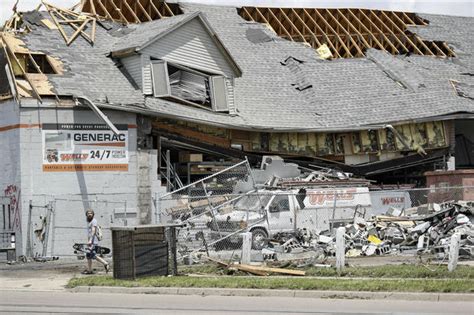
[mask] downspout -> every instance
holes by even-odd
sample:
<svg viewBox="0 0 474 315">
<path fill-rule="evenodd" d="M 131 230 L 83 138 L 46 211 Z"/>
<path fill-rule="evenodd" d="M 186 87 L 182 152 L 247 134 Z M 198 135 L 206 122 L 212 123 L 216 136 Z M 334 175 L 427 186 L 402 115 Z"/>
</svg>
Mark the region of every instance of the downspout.
<svg viewBox="0 0 474 315">
<path fill-rule="evenodd" d="M 115 135 L 119 135 L 119 131 L 109 119 L 92 101 L 86 97 L 82 96 L 75 96 L 73 95 L 76 105 L 80 105 L 79 100 L 80 99 L 86 101 L 87 106 L 92 109 L 93 112 L 106 123 Z"/>
</svg>

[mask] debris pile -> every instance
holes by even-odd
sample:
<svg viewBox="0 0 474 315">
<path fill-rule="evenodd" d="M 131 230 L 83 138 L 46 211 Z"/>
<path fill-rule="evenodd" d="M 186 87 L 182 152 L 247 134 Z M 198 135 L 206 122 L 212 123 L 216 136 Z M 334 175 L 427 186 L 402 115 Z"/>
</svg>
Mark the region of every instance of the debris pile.
<svg viewBox="0 0 474 315">
<path fill-rule="evenodd" d="M 427 204 L 403 210 L 391 209 L 383 216 L 374 216 L 369 221 L 356 216 L 353 221 L 345 226 L 346 247 L 345 252 L 347 257 L 382 255 L 409 252 L 420 254 L 428 253 L 433 254 L 438 258 L 443 259 L 448 255 L 451 236 L 455 233 L 460 233 L 460 247 L 459 254 L 461 258 L 469 259 L 474 257 L 474 202 L 456 201 L 439 204 Z M 320 262 L 327 258 L 335 255 L 335 234 L 328 231 L 317 234 L 305 229 L 298 229 L 293 233 L 278 233 L 273 238 L 268 240 L 267 246 L 262 250 L 264 260 L 301 259 L 310 255 L 314 262 Z"/>
</svg>

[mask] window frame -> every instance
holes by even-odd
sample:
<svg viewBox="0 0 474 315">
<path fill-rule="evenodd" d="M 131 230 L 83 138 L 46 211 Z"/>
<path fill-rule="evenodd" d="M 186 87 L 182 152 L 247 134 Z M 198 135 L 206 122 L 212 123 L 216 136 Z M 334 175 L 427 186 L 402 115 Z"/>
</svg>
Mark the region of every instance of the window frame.
<svg viewBox="0 0 474 315">
<path fill-rule="evenodd" d="M 278 211 L 274 211 L 273 213 L 278 213 L 290 211 L 290 200 L 288 195 L 284 194 L 279 194 L 274 197 L 269 205 L 269 211 L 273 207 L 275 202 L 277 203 L 276 206 L 278 206 L 280 202 L 286 200 L 288 204 L 288 209 L 283 210 L 282 211 L 280 207 L 277 207 Z M 277 199 L 282 197 L 287 199 L 282 199 L 278 201 Z M 272 212 L 271 210 L 270 212 Z"/>
<path fill-rule="evenodd" d="M 161 98 L 169 98 L 182 103 L 196 107 L 216 112 L 229 112 L 229 98 L 227 86 L 227 79 L 224 75 L 211 74 L 205 73 L 179 64 L 160 59 L 150 59 L 153 92 L 153 96 Z M 199 104 L 171 94 L 170 74 L 169 76 L 168 66 L 171 66 L 180 70 L 204 77 L 208 80 L 209 88 L 210 106 Z M 163 64 L 164 71 L 161 73 L 166 75 L 166 83 L 167 93 L 163 94 L 156 94 L 156 87 L 158 86 L 155 81 L 155 64 Z M 216 84 L 217 80 L 221 80 L 222 84 L 223 92 L 221 95 L 223 95 L 225 99 L 225 110 L 223 107 L 219 108 L 222 104 L 217 104 L 216 95 L 217 89 Z"/>
</svg>

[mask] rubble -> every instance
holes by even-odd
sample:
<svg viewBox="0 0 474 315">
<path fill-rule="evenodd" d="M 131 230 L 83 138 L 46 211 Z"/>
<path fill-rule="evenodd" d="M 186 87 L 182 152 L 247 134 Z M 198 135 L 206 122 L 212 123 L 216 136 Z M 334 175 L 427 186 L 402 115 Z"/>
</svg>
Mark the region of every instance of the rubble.
<svg viewBox="0 0 474 315">
<path fill-rule="evenodd" d="M 356 216 L 353 221 L 345 226 L 346 250 L 346 257 L 382 255 L 415 251 L 419 254 L 429 253 L 434 254 L 443 259 L 448 255 L 450 239 L 453 234 L 457 233 L 461 236 L 459 254 L 460 258 L 470 259 L 474 258 L 474 226 L 472 222 L 474 218 L 474 202 L 461 201 L 457 202 L 450 201 L 440 204 L 426 204 L 404 210 L 404 215 L 395 216 L 392 209 L 384 216 L 374 216 L 369 221 Z M 335 255 L 335 238 L 334 231 L 326 231 L 319 234 L 313 233 L 306 229 L 298 229 L 293 233 L 286 232 L 276 234 L 262 251 L 264 260 L 282 260 L 286 254 L 292 254 L 292 258 L 296 260 L 306 258 L 308 253 L 313 254 L 310 264 L 318 265 L 327 258 Z"/>
</svg>

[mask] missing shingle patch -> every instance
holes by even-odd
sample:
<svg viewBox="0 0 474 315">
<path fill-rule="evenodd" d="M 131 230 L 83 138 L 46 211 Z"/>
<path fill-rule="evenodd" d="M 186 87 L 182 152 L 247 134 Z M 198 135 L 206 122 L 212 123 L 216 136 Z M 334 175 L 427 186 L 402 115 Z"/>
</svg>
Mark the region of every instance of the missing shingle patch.
<svg viewBox="0 0 474 315">
<path fill-rule="evenodd" d="M 272 39 L 264 30 L 260 29 L 252 28 L 248 28 L 246 31 L 246 38 L 251 42 L 255 44 L 263 43 L 272 41 Z"/>
</svg>

